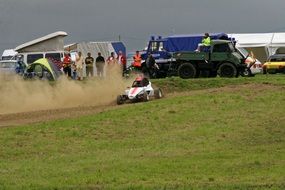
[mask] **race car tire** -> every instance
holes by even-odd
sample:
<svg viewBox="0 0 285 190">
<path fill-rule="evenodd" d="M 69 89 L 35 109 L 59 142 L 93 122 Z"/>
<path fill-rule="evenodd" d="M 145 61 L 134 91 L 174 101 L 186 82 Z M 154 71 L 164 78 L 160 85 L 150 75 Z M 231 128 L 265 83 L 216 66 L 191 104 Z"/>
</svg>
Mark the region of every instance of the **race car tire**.
<svg viewBox="0 0 285 190">
<path fill-rule="evenodd" d="M 143 97 L 143 101 L 145 102 L 149 101 L 149 96 L 147 92 L 144 92 Z"/>
<path fill-rule="evenodd" d="M 157 89 L 155 89 L 154 92 L 154 96 L 157 100 L 158 99 L 162 98 L 163 95 L 161 89 L 159 88 Z"/>
<path fill-rule="evenodd" d="M 125 104 L 124 103 L 124 99 L 122 95 L 118 95 L 117 98 L 117 105 Z"/>
<path fill-rule="evenodd" d="M 249 68 L 246 68 L 245 70 L 241 72 L 241 76 L 246 77 L 253 77 L 254 76 Z"/>
</svg>

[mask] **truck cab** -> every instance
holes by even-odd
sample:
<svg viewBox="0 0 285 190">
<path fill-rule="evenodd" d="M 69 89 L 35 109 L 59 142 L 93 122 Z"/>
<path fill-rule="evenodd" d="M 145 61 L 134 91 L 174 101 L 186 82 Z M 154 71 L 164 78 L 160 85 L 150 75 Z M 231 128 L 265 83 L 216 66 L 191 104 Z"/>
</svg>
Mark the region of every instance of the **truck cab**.
<svg viewBox="0 0 285 190">
<path fill-rule="evenodd" d="M 164 77 L 167 76 L 169 69 L 170 65 L 172 62 L 172 56 L 170 52 L 166 50 L 166 46 L 167 40 L 160 37 L 159 37 L 155 39 L 155 37 L 151 37 L 151 39 L 148 43 L 146 50 L 142 53 L 142 67 L 146 66 L 145 65 L 145 60 L 146 60 L 149 53 L 153 56 L 156 62 L 160 69 L 160 74 L 157 75 L 162 76 Z"/>
<path fill-rule="evenodd" d="M 167 59 L 171 58 L 171 54 L 167 51 L 166 50 L 165 46 L 166 40 L 161 38 L 162 37 L 158 37 L 158 39 L 156 39 L 153 37 L 152 37 L 148 44 L 146 51 L 146 53 L 142 54 L 142 59 L 146 60 L 148 53 L 151 53 L 155 59 L 167 60 Z M 166 62 L 165 60 L 164 62 Z"/>
</svg>

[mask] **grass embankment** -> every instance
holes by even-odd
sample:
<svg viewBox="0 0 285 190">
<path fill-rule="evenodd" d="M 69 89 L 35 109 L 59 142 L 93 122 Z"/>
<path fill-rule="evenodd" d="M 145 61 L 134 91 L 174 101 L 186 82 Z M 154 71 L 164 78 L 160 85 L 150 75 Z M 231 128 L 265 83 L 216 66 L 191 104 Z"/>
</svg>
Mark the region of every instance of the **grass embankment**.
<svg viewBox="0 0 285 190">
<path fill-rule="evenodd" d="M 197 94 L 188 96 L 178 96 L 151 102 L 120 107 L 116 109 L 89 116 L 67 120 L 55 121 L 34 125 L 0 129 L 0 189 L 285 189 L 285 116 L 285 101 L 284 76 L 280 75 L 269 78 L 262 77 L 252 78 L 226 79 L 201 79 L 193 80 L 167 79 L 154 81 L 168 91 L 188 89 L 199 89 L 223 86 L 232 84 L 257 83 L 275 84 L 280 86 L 267 88 L 249 89 L 245 87 L 232 91 L 228 90 L 214 91 L 210 93 L 201 92 Z"/>
<path fill-rule="evenodd" d="M 168 93 L 177 92 L 181 92 L 191 90 L 197 90 L 222 87 L 230 85 L 254 84 L 264 84 L 281 85 L 285 85 L 285 75 L 281 74 L 283 75 L 257 75 L 254 77 L 250 77 L 246 78 L 242 77 L 236 78 L 200 78 L 189 80 L 184 80 L 180 78 L 176 77 L 166 79 L 168 80 L 162 79 L 158 79 L 153 81 L 156 86 L 158 86 Z"/>
</svg>

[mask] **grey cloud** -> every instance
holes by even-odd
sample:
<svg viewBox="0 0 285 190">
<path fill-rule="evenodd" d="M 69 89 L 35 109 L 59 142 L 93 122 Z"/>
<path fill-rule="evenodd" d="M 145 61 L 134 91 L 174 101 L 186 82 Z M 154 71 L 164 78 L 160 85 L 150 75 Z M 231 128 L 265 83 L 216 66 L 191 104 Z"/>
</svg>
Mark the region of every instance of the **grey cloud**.
<svg viewBox="0 0 285 190">
<path fill-rule="evenodd" d="M 284 0 L 205 0 L 95 0 L 0 0 L 0 52 L 8 48 L 12 48 L 22 43 L 58 30 L 62 30 L 69 33 L 66 43 L 78 41 L 87 41 L 91 40 L 96 41 L 117 40 L 119 35 L 126 44 L 129 50 L 138 49 L 144 47 L 146 41 L 151 34 L 168 35 L 174 33 L 180 34 L 191 33 L 216 32 L 238 33 L 257 32 L 276 32 L 285 31 L 285 25 L 283 19 L 285 15 L 284 9 L 285 5 Z"/>
</svg>

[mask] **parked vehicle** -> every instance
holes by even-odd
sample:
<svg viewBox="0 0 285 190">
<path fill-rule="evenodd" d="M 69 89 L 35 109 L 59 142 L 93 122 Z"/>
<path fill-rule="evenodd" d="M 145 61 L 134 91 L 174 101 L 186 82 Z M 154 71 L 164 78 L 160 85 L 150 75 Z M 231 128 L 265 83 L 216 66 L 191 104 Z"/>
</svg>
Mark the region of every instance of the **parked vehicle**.
<svg viewBox="0 0 285 190">
<path fill-rule="evenodd" d="M 246 56 L 245 63 L 247 65 L 247 69 L 244 70 L 244 73 L 241 73 L 242 76 L 247 76 L 251 77 L 255 75 L 255 74 L 259 74 L 263 72 L 262 64 L 259 60 L 255 58 L 253 54 L 248 52 L 245 48 L 239 47 L 237 47 L 237 49 L 245 58 Z"/>
<path fill-rule="evenodd" d="M 33 63 L 34 62 L 39 59 L 44 58 L 50 58 L 54 60 L 61 61 L 63 61 L 64 55 L 64 51 L 49 51 L 45 52 L 29 52 L 19 53 L 18 56 L 21 56 L 23 60 L 24 63 L 29 64 Z"/>
<path fill-rule="evenodd" d="M 0 72 L 3 73 L 7 73 L 11 74 L 12 73 L 14 74 L 17 67 L 17 61 L 15 60 L 1 60 L 0 63 Z"/>
<path fill-rule="evenodd" d="M 64 53 L 64 48 L 63 43 L 64 45 L 64 39 L 67 35 L 67 33 L 62 31 L 58 31 L 39 38 L 33 40 L 20 45 L 15 48 L 15 51 L 18 52 L 17 56 L 21 56 L 22 57 L 22 61 L 26 63 L 27 64 L 31 64 L 35 61 L 42 58 L 50 58 L 54 60 L 61 61 L 63 61 Z"/>
<path fill-rule="evenodd" d="M 0 63 L 0 71 L 1 73 L 16 74 L 23 74 L 27 66 L 27 65 L 22 62 L 23 61 L 15 60 L 1 60 Z"/>
<path fill-rule="evenodd" d="M 158 88 L 159 89 L 155 89 L 153 88 L 151 83 L 147 78 L 143 77 L 137 77 L 133 83 L 131 88 L 128 88 L 126 89 L 124 94 L 120 95 L 117 96 L 117 104 L 120 105 L 125 103 L 128 102 L 134 103 L 135 102 L 144 102 L 148 101 L 152 98 L 158 98 L 156 99 L 162 98 L 162 91 Z"/>
<path fill-rule="evenodd" d="M 269 57 L 268 61 L 263 64 L 263 73 L 265 74 L 267 73 L 272 74 L 281 73 L 285 73 L 285 54 L 276 54 Z"/>
<path fill-rule="evenodd" d="M 151 37 L 151 39 L 148 43 L 148 45 L 144 52 L 143 51 L 141 55 L 143 60 L 142 63 L 142 67 L 146 66 L 145 65 L 145 61 L 147 58 L 147 54 L 151 53 L 159 67 L 159 72 L 156 76 L 160 78 L 168 76 L 177 75 L 176 64 L 176 60 L 173 56 L 174 53 L 181 52 L 193 52 L 197 49 L 199 42 L 200 44 L 204 35 L 202 34 L 198 34 L 196 35 L 179 35 L 169 36 L 164 38 L 160 37 L 154 38 L 156 37 Z M 211 39 L 213 40 L 217 39 L 230 40 L 230 39 L 226 34 L 222 33 L 217 33 L 215 34 L 210 34 Z"/>
<path fill-rule="evenodd" d="M 223 40 L 213 40 L 210 47 L 206 51 L 196 52 L 181 52 L 175 53 L 173 57 L 177 60 L 174 68 L 178 71 L 178 75 L 183 79 L 194 78 L 199 77 L 201 73 L 210 77 L 216 77 L 218 73 L 219 77 L 238 77 L 248 67 L 245 63 L 245 58 L 235 49 L 233 44 L 231 41 Z"/>
</svg>

